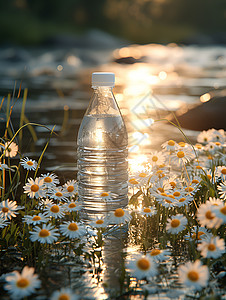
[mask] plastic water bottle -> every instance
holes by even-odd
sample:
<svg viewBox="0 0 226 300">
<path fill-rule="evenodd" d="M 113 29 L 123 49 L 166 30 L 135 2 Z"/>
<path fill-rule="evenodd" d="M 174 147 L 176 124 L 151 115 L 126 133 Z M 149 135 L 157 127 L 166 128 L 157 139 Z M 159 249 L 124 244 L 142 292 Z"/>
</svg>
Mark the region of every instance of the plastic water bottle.
<svg viewBox="0 0 226 300">
<path fill-rule="evenodd" d="M 115 81 L 115 77 L 114 73 L 97 72 L 92 74 L 92 86 L 94 92 L 79 129 L 77 144 L 78 166 L 78 188 L 79 200 L 82 201 L 85 212 L 89 214 L 105 212 L 124 206 L 128 204 L 128 199 L 127 195 L 128 189 L 128 173 L 127 152 L 128 140 L 126 128 L 121 114 L 112 91 Z M 110 194 L 108 198 L 102 196 Z"/>
</svg>

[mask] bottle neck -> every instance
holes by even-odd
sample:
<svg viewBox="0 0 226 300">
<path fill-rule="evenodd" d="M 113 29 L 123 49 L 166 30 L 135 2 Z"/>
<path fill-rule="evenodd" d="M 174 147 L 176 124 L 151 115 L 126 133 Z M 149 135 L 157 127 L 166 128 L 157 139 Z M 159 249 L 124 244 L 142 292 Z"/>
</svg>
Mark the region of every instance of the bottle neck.
<svg viewBox="0 0 226 300">
<path fill-rule="evenodd" d="M 112 88 L 114 87 L 106 86 L 92 86 L 92 87 L 94 91 L 94 93 L 98 93 L 103 94 L 112 93 Z"/>
</svg>

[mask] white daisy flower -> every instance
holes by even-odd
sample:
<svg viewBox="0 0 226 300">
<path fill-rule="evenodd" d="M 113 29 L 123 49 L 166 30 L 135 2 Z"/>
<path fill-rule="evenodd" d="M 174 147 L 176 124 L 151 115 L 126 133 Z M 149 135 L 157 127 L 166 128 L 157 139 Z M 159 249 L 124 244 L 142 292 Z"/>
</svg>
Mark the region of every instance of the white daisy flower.
<svg viewBox="0 0 226 300">
<path fill-rule="evenodd" d="M 193 201 L 193 197 L 190 195 L 186 195 L 178 198 L 176 203 L 175 205 L 179 207 L 182 207 L 188 205 Z"/>
<path fill-rule="evenodd" d="M 139 182 L 140 186 L 141 184 L 142 186 L 147 184 L 150 178 L 151 174 L 147 171 L 144 171 L 140 172 L 136 172 L 134 175 L 135 180 Z"/>
<path fill-rule="evenodd" d="M 208 281 L 209 275 L 208 267 L 201 264 L 200 260 L 196 260 L 194 263 L 190 262 L 188 262 L 184 265 L 180 265 L 178 269 L 179 281 L 189 287 L 191 287 L 195 290 L 200 290 L 206 286 Z"/>
<path fill-rule="evenodd" d="M 74 180 L 70 180 L 66 182 L 63 187 L 65 191 L 68 195 L 69 196 L 73 197 L 74 196 L 77 194 L 78 190 L 77 182 Z"/>
<path fill-rule="evenodd" d="M 41 213 L 37 214 L 39 215 L 25 215 L 23 219 L 23 221 L 27 223 L 28 225 L 32 224 L 33 225 L 41 224 L 42 223 L 46 223 L 48 220 L 49 219 L 45 217 L 47 216 Z"/>
<path fill-rule="evenodd" d="M 112 200 L 112 196 L 111 192 L 104 192 L 100 193 L 101 194 L 97 196 L 101 197 L 104 201 L 107 201 Z"/>
<path fill-rule="evenodd" d="M 48 217 L 60 218 L 64 217 L 65 213 L 65 208 L 64 206 L 59 204 L 57 205 L 58 204 L 54 204 L 52 205 L 47 205 L 44 209 L 45 215 Z"/>
<path fill-rule="evenodd" d="M 221 183 L 217 186 L 217 188 L 219 192 L 220 198 L 224 200 L 226 200 L 226 181 L 225 181 Z"/>
<path fill-rule="evenodd" d="M 197 137 L 197 142 L 202 144 L 206 144 L 212 140 L 211 133 L 210 131 L 205 131 L 205 130 L 201 132 Z"/>
<path fill-rule="evenodd" d="M 219 146 L 217 145 L 213 142 L 209 142 L 206 146 L 205 144 L 205 149 L 204 147 L 205 151 L 206 151 L 213 155 L 214 153 L 215 155 L 215 152 L 219 150 Z"/>
<path fill-rule="evenodd" d="M 176 165 L 182 166 L 191 160 L 194 156 L 194 155 L 191 151 L 189 147 L 188 149 L 184 149 L 179 151 L 180 150 L 174 151 L 176 152 L 171 155 L 171 161 Z"/>
<path fill-rule="evenodd" d="M 34 181 L 31 177 L 30 179 L 29 177 L 28 182 L 24 187 L 24 193 L 27 193 L 30 198 L 36 198 L 36 199 L 40 198 L 45 197 L 45 192 L 43 188 L 44 188 L 43 183 L 43 179 L 37 177 Z"/>
<path fill-rule="evenodd" d="M 4 227 L 9 225 L 10 223 L 6 220 L 8 219 L 3 218 L 5 217 L 0 216 L 0 229 L 4 228 Z"/>
<path fill-rule="evenodd" d="M 161 261 L 168 260 L 170 255 L 171 255 L 171 254 L 170 250 L 164 249 L 166 250 L 160 249 L 152 249 L 150 253 L 149 253 L 153 260 L 156 261 Z"/>
<path fill-rule="evenodd" d="M 11 201 L 8 199 L 1 202 L 0 203 L 0 217 L 2 217 L 4 219 L 9 219 L 9 221 L 12 217 L 16 217 L 16 214 L 18 214 L 17 210 L 24 208 L 22 207 L 17 205 L 16 201 Z"/>
<path fill-rule="evenodd" d="M 157 193 L 153 192 L 152 195 L 156 198 L 156 202 L 157 201 L 165 207 L 174 207 L 176 203 L 175 197 L 172 195 L 171 195 L 164 193 Z"/>
<path fill-rule="evenodd" d="M 54 187 L 60 183 L 58 178 L 56 174 L 52 173 L 48 173 L 46 174 L 42 174 L 41 177 L 43 180 L 44 186 L 48 188 L 50 188 Z"/>
<path fill-rule="evenodd" d="M 80 211 L 83 207 L 81 202 L 77 201 L 71 201 L 69 202 L 68 202 L 63 205 L 65 210 L 66 211 L 71 212 L 76 211 Z"/>
<path fill-rule="evenodd" d="M 20 299 L 29 296 L 34 293 L 35 293 L 35 289 L 39 288 L 41 286 L 41 282 L 38 278 L 38 275 L 34 274 L 34 268 L 30 268 L 27 266 L 25 266 L 22 271 L 21 274 L 17 271 L 14 271 L 8 274 L 5 279 L 6 281 L 4 288 L 9 292 L 12 299 Z"/>
<path fill-rule="evenodd" d="M 206 237 L 210 234 L 206 228 L 204 227 L 194 226 L 191 230 L 191 236 L 188 234 L 183 237 L 187 240 L 195 240 L 200 241 Z"/>
<path fill-rule="evenodd" d="M 145 256 L 140 254 L 133 254 L 130 260 L 127 261 L 127 267 L 132 276 L 136 277 L 139 280 L 145 278 L 149 278 L 154 276 L 157 275 L 158 271 L 157 270 L 156 264 L 149 254 Z"/>
<path fill-rule="evenodd" d="M 225 131 L 222 129 L 219 130 L 213 129 L 211 131 L 211 141 L 213 142 L 217 142 L 224 143 L 225 141 Z"/>
<path fill-rule="evenodd" d="M 218 166 L 216 169 L 215 173 L 217 178 L 223 180 L 221 181 L 226 181 L 226 166 Z"/>
<path fill-rule="evenodd" d="M 218 236 L 214 236 L 210 235 L 208 236 L 207 236 L 203 239 L 202 239 L 201 243 L 199 243 L 197 247 L 198 251 L 200 251 L 202 256 L 205 258 L 214 258 L 214 259 L 218 258 L 223 254 L 225 253 L 225 246 L 224 239 L 220 239 Z"/>
<path fill-rule="evenodd" d="M 226 204 L 222 202 L 220 205 L 217 205 L 213 206 L 213 212 L 217 219 L 221 220 L 221 224 L 225 224 L 226 222 Z"/>
<path fill-rule="evenodd" d="M 26 158 L 22 158 L 20 161 L 22 166 L 23 166 L 24 169 L 29 170 L 36 170 L 38 164 L 37 163 L 35 160 L 32 160 L 27 157 Z"/>
<path fill-rule="evenodd" d="M 128 185 L 133 188 L 139 186 L 139 181 L 137 179 L 132 176 L 128 181 Z"/>
<path fill-rule="evenodd" d="M 110 224 L 122 224 L 126 223 L 130 221 L 132 217 L 131 216 L 127 210 L 120 208 L 117 209 L 109 214 L 107 222 Z"/>
<path fill-rule="evenodd" d="M 12 142 L 6 142 L 4 148 L 5 146 L 5 150 L 4 152 L 6 157 L 10 157 L 11 158 L 16 156 L 18 151 L 18 145 L 16 143 Z"/>
<path fill-rule="evenodd" d="M 173 140 L 169 140 L 165 142 L 161 145 L 162 148 L 166 150 L 172 152 L 170 151 L 174 151 L 178 148 L 178 144 Z"/>
<path fill-rule="evenodd" d="M 72 290 L 68 288 L 62 288 L 58 291 L 54 291 L 50 298 L 50 300 L 78 300 L 79 298 L 78 296 L 74 294 Z"/>
<path fill-rule="evenodd" d="M 60 231 L 63 235 L 72 239 L 75 238 L 79 238 L 85 235 L 86 234 L 86 230 L 84 226 L 83 225 L 72 221 L 73 222 L 67 221 L 69 222 L 64 222 L 64 224 L 61 224 L 60 227 Z"/>
<path fill-rule="evenodd" d="M 108 223 L 107 224 L 106 218 L 101 218 L 97 217 L 94 221 L 89 224 L 91 226 L 94 228 L 103 228 L 107 227 Z"/>
<path fill-rule="evenodd" d="M 201 226 L 205 226 L 208 228 L 218 228 L 221 224 L 222 223 L 221 219 L 217 218 L 214 212 L 213 213 L 213 208 L 214 206 L 209 202 L 207 203 L 201 204 L 197 211 L 197 217 L 199 222 Z"/>
<path fill-rule="evenodd" d="M 152 152 L 149 158 L 149 160 L 152 166 L 161 165 L 163 165 L 164 164 L 166 159 L 165 154 L 161 153 L 163 152 L 153 151 L 155 152 Z"/>
<path fill-rule="evenodd" d="M 45 199 L 40 199 L 37 206 L 40 208 L 45 208 L 46 206 L 50 206 L 54 205 L 54 204 L 53 200 L 47 198 Z"/>
<path fill-rule="evenodd" d="M 153 216 L 157 213 L 157 209 L 156 211 L 155 207 L 146 207 L 141 209 L 143 210 L 139 213 L 142 215 L 148 217 L 149 215 L 149 217 Z"/>
<path fill-rule="evenodd" d="M 198 152 L 199 153 L 203 152 L 204 148 L 202 144 L 198 143 L 197 142 L 194 146 L 194 147 L 197 153 Z"/>
<path fill-rule="evenodd" d="M 37 226 L 33 228 L 33 231 L 28 232 L 31 234 L 30 238 L 32 242 L 38 241 L 41 243 L 46 243 L 51 244 L 55 241 L 57 241 L 59 234 L 55 228 L 50 224 L 46 225 L 47 224 L 43 224 L 41 228 Z"/>
<path fill-rule="evenodd" d="M 68 197 L 67 197 L 66 193 L 62 187 L 55 187 L 55 188 L 49 191 L 48 194 L 50 198 L 58 201 L 68 201 Z"/>
<path fill-rule="evenodd" d="M 179 215 L 173 216 L 167 220 L 166 230 L 170 233 L 174 234 L 178 234 L 180 232 L 184 230 L 187 224 L 187 219 L 181 214 L 177 214 Z"/>
</svg>

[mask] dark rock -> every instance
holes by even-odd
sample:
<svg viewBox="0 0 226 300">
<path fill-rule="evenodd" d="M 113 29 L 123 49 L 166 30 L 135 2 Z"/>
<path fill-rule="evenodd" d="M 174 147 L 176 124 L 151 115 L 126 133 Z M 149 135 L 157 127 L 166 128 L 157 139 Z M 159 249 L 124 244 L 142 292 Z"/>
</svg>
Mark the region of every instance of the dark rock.
<svg viewBox="0 0 226 300">
<path fill-rule="evenodd" d="M 209 101 L 201 104 L 191 109 L 185 113 L 181 115 L 176 114 L 178 120 L 182 128 L 193 130 L 199 130 L 197 131 L 207 130 L 211 128 L 222 129 L 226 130 L 226 95 L 222 95 L 220 96 L 216 96 L 212 97 Z M 177 123 L 175 119 L 170 120 L 175 123 Z"/>
<path fill-rule="evenodd" d="M 120 64 L 129 64 L 140 63 L 145 62 L 145 57 L 140 57 L 142 58 L 137 59 L 131 56 L 127 56 L 129 57 L 123 57 L 117 58 L 113 61 Z"/>
</svg>

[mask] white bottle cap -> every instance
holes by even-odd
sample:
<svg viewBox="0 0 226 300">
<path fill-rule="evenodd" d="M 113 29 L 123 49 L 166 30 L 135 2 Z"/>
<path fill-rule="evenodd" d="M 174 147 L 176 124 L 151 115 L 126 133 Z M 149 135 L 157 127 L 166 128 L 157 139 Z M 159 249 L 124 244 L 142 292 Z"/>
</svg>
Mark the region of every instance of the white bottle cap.
<svg viewBox="0 0 226 300">
<path fill-rule="evenodd" d="M 92 73 L 92 87 L 99 86 L 114 87 L 115 81 L 115 75 L 114 73 L 106 72 L 94 72 L 96 73 Z"/>
</svg>

